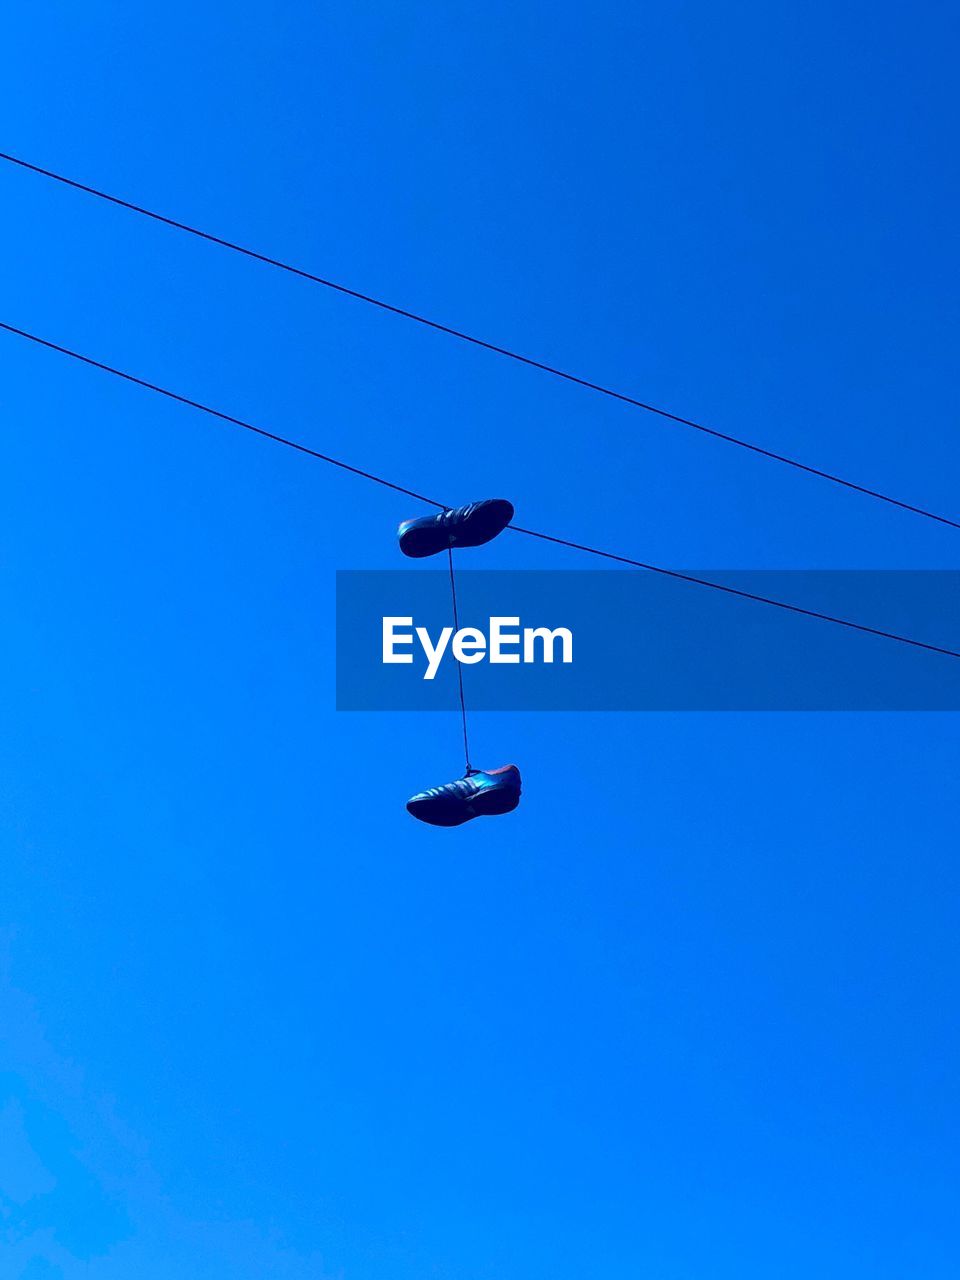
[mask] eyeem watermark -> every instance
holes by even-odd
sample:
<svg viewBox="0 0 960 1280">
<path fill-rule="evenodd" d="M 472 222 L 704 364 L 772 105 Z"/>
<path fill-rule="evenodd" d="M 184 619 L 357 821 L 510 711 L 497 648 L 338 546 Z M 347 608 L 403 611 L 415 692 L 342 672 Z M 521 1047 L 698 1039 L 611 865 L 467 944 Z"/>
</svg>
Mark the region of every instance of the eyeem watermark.
<svg viewBox="0 0 960 1280">
<path fill-rule="evenodd" d="M 558 649 L 561 663 L 573 663 L 573 634 L 569 628 L 525 627 L 521 629 L 519 616 L 493 616 L 489 618 L 487 632 L 475 627 L 463 627 L 456 631 L 450 626 L 442 627 L 435 642 L 427 627 L 414 625 L 413 616 L 383 616 L 382 621 L 382 664 L 412 664 L 414 660 L 413 648 L 415 640 L 419 643 L 426 663 L 422 679 L 433 680 L 448 649 L 457 662 L 468 666 L 488 660 L 492 664 L 553 663 Z"/>
<path fill-rule="evenodd" d="M 960 711 L 960 660 L 725 593 L 659 575 L 629 570 L 458 570 L 458 623 L 452 618 L 449 572 L 421 569 L 340 571 L 337 576 L 337 707 L 345 711 L 451 711 L 459 708 L 459 674 L 471 709 L 478 711 Z M 960 650 L 960 571 L 757 571 L 691 571 L 741 592 L 778 600 L 941 647 Z"/>
</svg>

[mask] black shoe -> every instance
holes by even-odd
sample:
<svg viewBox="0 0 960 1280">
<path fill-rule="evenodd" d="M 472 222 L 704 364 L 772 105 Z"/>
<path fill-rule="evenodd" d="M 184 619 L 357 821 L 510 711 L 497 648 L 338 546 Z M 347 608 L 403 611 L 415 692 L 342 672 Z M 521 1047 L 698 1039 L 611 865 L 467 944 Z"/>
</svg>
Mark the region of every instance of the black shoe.
<svg viewBox="0 0 960 1280">
<path fill-rule="evenodd" d="M 411 798 L 406 806 L 411 815 L 428 824 L 447 827 L 460 825 L 477 816 L 492 816 L 510 812 L 519 805 L 521 790 L 521 777 L 517 766 L 512 764 L 493 771 L 477 771 L 459 780 L 430 789 Z"/>
<path fill-rule="evenodd" d="M 502 499 L 488 499 L 454 509 L 404 522 L 398 532 L 401 551 L 409 557 L 420 559 L 454 547 L 473 547 L 485 544 L 500 534 L 513 518 L 514 508 L 509 501 Z"/>
</svg>

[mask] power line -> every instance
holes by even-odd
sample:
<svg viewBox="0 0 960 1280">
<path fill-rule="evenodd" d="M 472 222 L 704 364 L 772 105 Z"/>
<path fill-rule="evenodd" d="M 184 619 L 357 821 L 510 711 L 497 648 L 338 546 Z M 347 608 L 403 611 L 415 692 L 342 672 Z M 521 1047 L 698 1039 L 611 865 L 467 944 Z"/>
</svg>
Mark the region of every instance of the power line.
<svg viewBox="0 0 960 1280">
<path fill-rule="evenodd" d="M 134 203 L 7 153 L 0 152 L 1 160 L 222 247 L 457 339 L 674 423 L 685 426 L 714 438 L 901 509 L 959 530 L 960 522 L 741 438 L 646 402 L 610 387 L 587 379 L 347 286 Z"/>
<path fill-rule="evenodd" d="M 722 592 L 744 599 L 785 610 L 794 613 L 952 657 L 960 657 L 960 652 L 923 642 L 894 633 L 779 600 L 679 571 L 666 568 L 572 541 L 510 524 L 511 529 L 519 533 L 600 557 L 649 571 L 653 573 Z"/>
<path fill-rule="evenodd" d="M 190 398 L 0 320 L 0 329 L 174 401 L 350 473 L 438 508 L 446 508 L 446 504 L 368 471 L 358 468 L 292 440 Z M 515 532 L 617 562 L 808 617 L 950 657 L 960 658 L 960 652 L 821 612 L 749 592 L 710 580 L 655 565 L 584 544 L 514 525 L 509 525 Z"/>
<path fill-rule="evenodd" d="M 282 445 L 433 506 L 444 508 L 444 504 L 384 478 L 317 451 L 307 446 L 160 386 L 4 322 L 0 321 L 0 328 L 15 335 L 158 394 Z"/>
</svg>

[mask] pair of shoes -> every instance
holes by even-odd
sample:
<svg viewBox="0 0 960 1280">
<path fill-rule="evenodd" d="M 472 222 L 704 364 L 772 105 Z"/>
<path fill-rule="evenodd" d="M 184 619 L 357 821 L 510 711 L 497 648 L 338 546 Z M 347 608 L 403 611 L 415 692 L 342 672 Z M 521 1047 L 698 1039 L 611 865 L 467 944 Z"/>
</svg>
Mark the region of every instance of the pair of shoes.
<svg viewBox="0 0 960 1280">
<path fill-rule="evenodd" d="M 511 764 L 492 771 L 475 771 L 462 778 L 415 795 L 407 803 L 407 809 L 414 817 L 431 825 L 449 827 L 458 826 L 478 816 L 493 816 L 508 813 L 518 807 L 521 791 L 521 775 L 516 765 Z"/>
<path fill-rule="evenodd" d="M 398 533 L 401 552 L 410 558 L 424 558 L 454 547 L 475 547 L 486 544 L 504 530 L 513 518 L 514 508 L 506 499 L 487 499 L 455 509 L 447 509 L 440 513 L 407 521 L 400 525 Z"/>
<path fill-rule="evenodd" d="M 521 791 L 521 776 L 515 764 L 490 771 L 471 771 L 461 779 L 429 789 L 412 797 L 407 803 L 408 812 L 417 819 L 431 825 L 447 827 L 458 826 L 478 816 L 493 816 L 507 813 L 518 807 Z M 484 545 L 501 533 L 513 519 L 514 507 L 506 499 L 487 499 L 433 515 L 404 522 L 398 532 L 401 552 L 411 558 L 424 558 L 454 548 L 468 548 Z"/>
</svg>

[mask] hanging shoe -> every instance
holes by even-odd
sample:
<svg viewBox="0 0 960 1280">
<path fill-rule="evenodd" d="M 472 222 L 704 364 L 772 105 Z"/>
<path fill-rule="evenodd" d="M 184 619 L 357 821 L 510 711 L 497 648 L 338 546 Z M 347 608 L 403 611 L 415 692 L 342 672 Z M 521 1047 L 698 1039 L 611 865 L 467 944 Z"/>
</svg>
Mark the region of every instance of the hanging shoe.
<svg viewBox="0 0 960 1280">
<path fill-rule="evenodd" d="M 488 499 L 405 522 L 399 526 L 398 534 L 401 551 L 410 558 L 421 558 L 433 555 L 452 547 L 473 547 L 485 544 L 500 534 L 513 518 L 514 508 L 509 501 L 502 499 Z"/>
<path fill-rule="evenodd" d="M 411 815 L 428 824 L 447 827 L 460 825 L 477 816 L 492 816 L 510 812 L 519 805 L 521 790 L 521 775 L 516 765 L 511 764 L 492 771 L 476 771 L 463 778 L 428 790 L 411 797 L 406 806 Z"/>
</svg>

